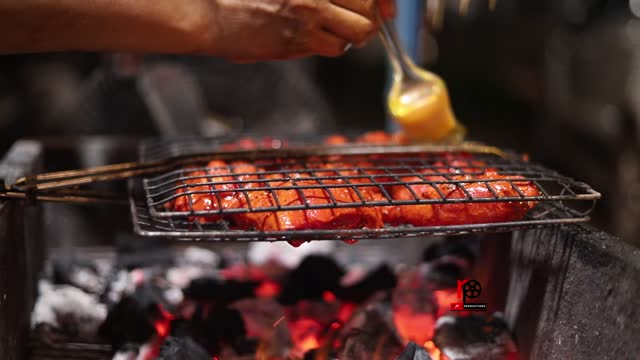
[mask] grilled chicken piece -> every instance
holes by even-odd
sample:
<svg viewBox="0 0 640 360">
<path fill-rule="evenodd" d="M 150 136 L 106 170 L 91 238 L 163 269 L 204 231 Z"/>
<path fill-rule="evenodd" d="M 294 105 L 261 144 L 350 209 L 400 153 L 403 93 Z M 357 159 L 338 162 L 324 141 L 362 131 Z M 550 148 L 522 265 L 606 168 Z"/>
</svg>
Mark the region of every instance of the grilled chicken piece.
<svg viewBox="0 0 640 360">
<path fill-rule="evenodd" d="M 378 228 L 383 225 L 380 213 L 371 208 L 341 208 L 274 211 L 244 213 L 233 216 L 235 223 L 242 228 L 253 228 L 264 231 L 300 230 L 305 229 L 333 229 Z M 280 206 L 331 205 L 335 199 L 335 204 L 346 204 L 351 203 L 357 206 L 361 201 L 355 191 L 348 187 L 330 187 L 332 188 L 287 189 L 268 191 L 260 190 L 247 192 L 252 208 L 258 210 L 266 208 L 276 208 L 279 200 Z M 310 175 L 296 173 L 286 175 L 294 180 L 285 179 L 282 175 L 267 175 L 269 186 L 276 187 L 309 186 L 318 186 L 318 182 L 314 180 L 304 180 Z M 248 207 L 247 199 L 241 198 L 242 206 Z M 328 180 L 324 184 L 332 184 Z"/>
<path fill-rule="evenodd" d="M 230 167 L 225 161 L 214 160 L 208 163 L 206 172 L 201 170 L 192 172 L 187 174 L 188 179 L 184 180 L 188 187 L 178 189 L 177 194 L 186 194 L 175 199 L 174 210 L 189 212 L 192 208 L 194 212 L 204 211 L 215 211 L 221 209 L 229 209 L 241 206 L 239 199 L 242 195 L 237 191 L 240 187 L 247 188 L 255 187 L 259 185 L 256 167 L 247 163 L 241 162 L 232 163 Z M 193 216 L 191 220 L 197 219 L 203 222 L 214 222 L 221 219 L 221 215 Z M 238 183 L 238 181 L 252 181 L 245 183 Z"/>
<path fill-rule="evenodd" d="M 416 226 L 437 226 L 502 222 L 519 220 L 537 203 L 529 201 L 514 201 L 510 202 L 496 201 L 492 202 L 462 203 L 456 204 L 432 204 L 399 206 L 388 210 L 383 214 L 385 222 L 396 225 L 401 224 L 410 224 Z M 486 169 L 482 175 L 451 175 L 452 180 L 461 181 L 464 190 L 455 184 L 443 183 L 410 185 L 411 190 L 405 186 L 394 186 L 389 189 L 394 200 L 405 200 L 426 199 L 489 199 L 510 197 L 521 198 L 518 190 L 526 197 L 539 195 L 539 190 L 533 183 L 526 181 L 515 181 L 520 176 L 507 176 L 499 174 L 495 169 Z M 424 171 L 426 181 L 438 182 L 447 180 L 444 176 L 436 175 L 428 175 L 434 171 Z M 401 178 L 403 181 L 410 182 L 422 181 L 418 176 Z M 481 170 L 474 168 L 467 168 L 466 171 Z M 506 178 L 510 181 L 499 181 Z"/>
<path fill-rule="evenodd" d="M 185 174 L 188 178 L 183 180 L 185 187 L 179 188 L 176 192 L 178 196 L 173 203 L 173 210 L 181 212 L 202 211 L 209 211 L 217 209 L 217 204 L 212 200 L 211 193 L 212 188 L 208 183 L 207 173 L 204 171 L 195 171 Z M 220 218 L 216 216 L 195 216 L 189 218 L 191 221 L 198 220 L 202 222 L 215 222 Z"/>
<path fill-rule="evenodd" d="M 344 145 L 349 143 L 349 139 L 346 137 L 342 135 L 332 135 L 326 138 L 325 137 L 324 144 L 327 145 Z"/>
<path fill-rule="evenodd" d="M 275 149 L 287 147 L 287 143 L 282 140 L 267 136 L 260 139 L 256 139 L 249 137 L 244 137 L 237 140 L 236 142 L 224 144 L 221 147 L 222 150 L 229 151 L 253 150 L 262 149 Z"/>
<path fill-rule="evenodd" d="M 387 132 L 383 131 L 371 131 L 365 133 L 356 139 L 356 143 L 365 144 L 385 145 L 400 144 L 407 144 L 408 140 L 402 135 L 398 133 L 396 134 L 391 134 Z"/>
</svg>

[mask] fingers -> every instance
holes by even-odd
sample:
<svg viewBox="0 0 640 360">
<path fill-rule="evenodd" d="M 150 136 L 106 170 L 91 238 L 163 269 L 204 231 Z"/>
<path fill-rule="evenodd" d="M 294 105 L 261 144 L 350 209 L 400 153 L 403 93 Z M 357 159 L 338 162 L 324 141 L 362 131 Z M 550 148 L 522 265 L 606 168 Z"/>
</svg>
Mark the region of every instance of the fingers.
<svg viewBox="0 0 640 360">
<path fill-rule="evenodd" d="M 334 4 L 362 15 L 370 19 L 375 19 L 377 10 L 379 9 L 380 13 L 384 19 L 386 19 L 394 17 L 396 12 L 395 1 L 393 0 L 329 0 Z"/>
<path fill-rule="evenodd" d="M 375 18 L 376 4 L 376 0 L 330 0 L 331 3 L 337 6 L 351 11 L 371 19 Z"/>
<path fill-rule="evenodd" d="M 330 32 L 350 43 L 361 43 L 366 41 L 373 35 L 377 28 L 374 16 L 367 17 L 351 10 L 332 3 L 328 3 L 323 21 L 324 27 Z M 339 0 L 355 4 L 359 2 L 365 2 L 365 0 Z"/>
<path fill-rule="evenodd" d="M 307 37 L 308 41 L 304 46 L 304 49 L 311 53 L 315 53 L 324 56 L 331 57 L 335 57 L 343 55 L 347 51 L 350 46 L 349 42 L 327 31 L 319 29 L 315 29 L 310 32 Z"/>
</svg>

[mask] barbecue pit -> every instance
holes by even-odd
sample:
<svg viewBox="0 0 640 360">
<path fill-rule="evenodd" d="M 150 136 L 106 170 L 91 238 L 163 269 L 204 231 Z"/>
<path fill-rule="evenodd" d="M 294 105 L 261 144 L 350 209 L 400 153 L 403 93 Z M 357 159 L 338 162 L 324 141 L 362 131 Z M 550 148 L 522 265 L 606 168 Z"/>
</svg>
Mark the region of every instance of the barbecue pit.
<svg viewBox="0 0 640 360">
<path fill-rule="evenodd" d="M 634 299 L 640 295 L 640 286 L 632 281 L 640 276 L 640 253 L 617 239 L 585 225 L 561 224 L 537 224 L 533 229 L 529 226 L 503 229 L 502 233 L 488 233 L 483 228 L 476 240 L 483 247 L 476 267 L 483 269 L 481 281 L 489 305 L 505 312 L 506 323 L 513 332 L 522 358 L 587 358 L 595 355 L 606 358 L 632 358 L 639 352 L 634 334 L 638 333 L 639 312 L 634 305 Z M 70 357 L 72 351 L 84 351 L 99 359 L 111 350 L 103 344 L 81 344 L 60 340 L 58 349 L 43 350 L 34 330 L 29 337 L 29 320 L 36 295 L 37 280 L 47 261 L 55 258 L 55 248 L 68 248 L 70 244 L 77 253 L 95 249 L 131 231 L 129 215 L 119 207 L 106 206 L 96 209 L 73 212 L 71 205 L 21 201 L 1 201 L 0 208 L 2 270 L 0 274 L 0 317 L 7 319 L 0 330 L 0 348 L 7 359 L 22 359 L 37 355 L 41 358 Z M 17 142 L 2 164 L 3 176 L 7 184 L 24 175 L 70 167 L 83 167 L 136 159 L 138 142 L 119 139 L 105 139 L 97 142 L 80 139 L 74 142 L 38 141 Z M 342 245 L 339 251 L 343 263 L 368 261 L 373 254 L 408 263 L 415 262 L 415 254 L 421 252 L 429 242 L 423 233 L 410 238 L 359 242 L 356 246 Z M 241 253 L 245 244 L 211 243 L 213 250 L 228 246 L 239 248 Z M 125 184 L 109 184 L 100 190 L 126 191 Z M 86 242 L 66 244 L 65 234 L 73 234 Z M 151 238 L 129 237 L 129 242 L 158 241 Z M 71 159 L 79 159 L 73 165 Z"/>
</svg>

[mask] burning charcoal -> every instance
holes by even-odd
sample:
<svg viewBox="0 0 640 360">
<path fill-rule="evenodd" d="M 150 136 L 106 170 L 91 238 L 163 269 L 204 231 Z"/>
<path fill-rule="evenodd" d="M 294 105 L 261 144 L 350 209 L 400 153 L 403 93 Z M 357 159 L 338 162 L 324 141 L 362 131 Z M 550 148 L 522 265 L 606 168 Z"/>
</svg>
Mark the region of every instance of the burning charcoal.
<svg viewBox="0 0 640 360">
<path fill-rule="evenodd" d="M 228 345 L 234 348 L 235 351 L 242 353 L 246 351 L 244 340 L 246 336 L 246 330 L 243 318 L 237 310 L 225 308 L 198 307 L 191 320 L 177 320 L 172 323 L 172 336 L 189 336 L 206 349 L 209 354 L 213 355 L 217 355 L 221 353 L 223 346 Z M 255 347 L 251 347 L 250 351 L 255 351 Z"/>
<path fill-rule="evenodd" d="M 115 307 L 111 309 L 104 323 L 100 326 L 99 335 L 107 340 L 112 344 L 114 348 L 118 349 L 123 345 L 129 342 L 143 343 L 149 340 L 155 333 L 155 329 L 152 321 L 146 313 L 145 310 L 133 297 L 125 296 L 121 300 Z"/>
<path fill-rule="evenodd" d="M 161 352 L 157 360 L 211 360 L 211 357 L 204 348 L 203 348 L 192 339 L 188 337 L 177 338 L 175 337 L 169 337 L 165 342 L 161 350 Z"/>
<path fill-rule="evenodd" d="M 336 295 L 342 300 L 358 304 L 365 301 L 378 291 L 394 289 L 397 284 L 397 278 L 394 272 L 387 266 L 384 265 L 379 267 L 375 270 L 368 274 L 363 279 L 351 286 L 339 289 Z"/>
<path fill-rule="evenodd" d="M 217 268 L 220 264 L 221 259 L 216 253 L 207 249 L 196 247 L 188 247 L 178 259 L 178 264 L 181 266 L 194 266 L 204 268 L 209 268 L 213 269 Z"/>
<path fill-rule="evenodd" d="M 126 344 L 120 348 L 113 357 L 112 360 L 137 360 L 140 352 L 140 346 L 135 344 Z"/>
<path fill-rule="evenodd" d="M 422 256 L 422 261 L 427 263 L 436 261 L 445 257 L 455 257 L 464 259 L 472 264 L 476 258 L 476 251 L 474 248 L 474 244 L 477 240 L 467 237 L 462 240 L 455 240 L 451 239 L 446 241 L 437 243 L 426 248 Z"/>
<path fill-rule="evenodd" d="M 437 321 L 434 343 L 449 360 L 498 360 L 517 359 L 517 349 L 506 324 L 499 315 L 494 315 L 487 318 L 479 316 L 472 316 L 460 318 L 449 316 L 442 317 Z"/>
<path fill-rule="evenodd" d="M 318 349 L 314 349 L 309 351 L 304 354 L 303 360 L 317 360 L 320 355 L 319 356 L 319 351 Z"/>
<path fill-rule="evenodd" d="M 35 305 L 31 321 L 33 327 L 41 324 L 45 324 L 59 330 L 68 336 L 84 338 L 91 338 L 97 333 L 97 329 L 107 316 L 107 311 L 106 307 L 98 302 L 95 296 L 88 294 L 77 288 L 68 285 L 58 286 L 54 286 L 45 280 L 39 282 L 39 296 Z"/>
<path fill-rule="evenodd" d="M 357 315 L 349 325 L 351 328 L 350 333 L 344 340 L 344 345 L 340 352 L 339 359 L 361 360 L 376 359 L 395 359 L 403 352 L 404 347 L 390 326 L 379 308 L 368 309 L 368 310 L 361 314 Z"/>
<path fill-rule="evenodd" d="M 334 260 L 328 257 L 313 255 L 304 259 L 300 265 L 290 273 L 278 300 L 282 305 L 292 305 L 301 300 L 322 300 L 324 295 L 328 292 L 336 294 L 340 287 L 340 280 L 345 272 Z"/>
<path fill-rule="evenodd" d="M 314 349 L 309 351 L 304 354 L 303 360 L 339 360 L 332 354 L 327 355 L 325 350 L 321 349 Z"/>
<path fill-rule="evenodd" d="M 57 259 L 53 262 L 52 271 L 52 279 L 54 284 L 65 285 L 71 285 L 81 289 L 86 292 L 94 294 L 98 294 L 102 292 L 106 285 L 105 278 L 106 274 L 103 268 L 101 270 L 99 264 L 89 261 L 84 260 L 71 256 L 65 256 Z"/>
<path fill-rule="evenodd" d="M 432 283 L 435 289 L 439 289 L 456 288 L 458 280 L 465 278 L 465 272 L 459 265 L 451 263 L 441 263 L 431 267 L 430 267 L 426 273 L 426 279 Z"/>
<path fill-rule="evenodd" d="M 149 285 L 143 285 L 135 290 L 133 294 L 125 296 L 110 310 L 106 319 L 99 329 L 99 335 L 108 340 L 116 350 L 126 343 L 145 343 L 151 339 L 156 333 L 156 328 L 155 323 L 163 318 L 164 314 L 161 310 L 163 306 L 162 297 Z"/>
<path fill-rule="evenodd" d="M 219 306 L 225 306 L 235 301 L 242 299 L 255 297 L 255 290 L 259 283 L 251 281 L 242 282 L 233 280 L 227 281 L 212 277 L 206 277 L 193 280 L 188 287 L 183 290 L 184 296 L 192 300 L 203 301 L 217 304 Z"/>
<path fill-rule="evenodd" d="M 105 293 L 103 298 L 107 303 L 112 304 L 116 304 L 121 300 L 123 296 L 132 294 L 135 290 L 136 285 L 133 278 L 128 271 L 123 270 L 116 273 L 112 275 L 112 278 L 108 285 Z"/>
<path fill-rule="evenodd" d="M 426 280 L 422 270 L 419 268 L 412 268 L 399 274 L 398 286 L 393 291 L 392 295 L 394 324 L 399 334 L 405 342 L 413 341 L 420 344 L 432 338 L 439 308 L 438 300 L 434 291 L 430 283 Z"/>
<path fill-rule="evenodd" d="M 231 307 L 238 310 L 242 314 L 247 331 L 248 336 L 263 339 L 272 338 L 277 327 L 273 327 L 282 317 L 284 310 L 273 298 L 257 298 L 255 299 L 246 299 L 235 302 Z"/>
<path fill-rule="evenodd" d="M 296 356 L 300 357 L 310 350 L 319 347 L 324 342 L 331 329 L 332 325 L 339 315 L 340 305 L 337 301 L 325 301 L 303 300 L 298 302 L 294 305 L 286 306 L 284 321 L 286 323 L 292 345 L 291 352 Z"/>
<path fill-rule="evenodd" d="M 256 354 L 258 347 L 258 341 L 254 339 L 242 338 L 238 338 L 231 346 L 235 353 L 239 356 L 243 356 Z"/>
<path fill-rule="evenodd" d="M 423 347 L 418 345 L 414 342 L 410 342 L 403 353 L 395 360 L 431 360 L 431 358 Z"/>
<path fill-rule="evenodd" d="M 180 288 L 184 288 L 188 287 L 191 282 L 195 279 L 205 277 L 209 277 L 214 275 L 214 271 L 208 271 L 200 267 L 192 266 L 181 266 L 169 268 L 166 272 L 166 280 L 172 285 Z"/>
<path fill-rule="evenodd" d="M 422 270 L 425 275 L 427 280 L 432 284 L 435 289 L 455 288 L 457 285 L 457 280 L 464 278 L 471 268 L 476 258 L 475 244 L 472 239 L 465 238 L 462 240 L 448 240 L 444 242 L 435 244 L 429 247 L 424 251 L 422 259 L 423 263 Z"/>
</svg>

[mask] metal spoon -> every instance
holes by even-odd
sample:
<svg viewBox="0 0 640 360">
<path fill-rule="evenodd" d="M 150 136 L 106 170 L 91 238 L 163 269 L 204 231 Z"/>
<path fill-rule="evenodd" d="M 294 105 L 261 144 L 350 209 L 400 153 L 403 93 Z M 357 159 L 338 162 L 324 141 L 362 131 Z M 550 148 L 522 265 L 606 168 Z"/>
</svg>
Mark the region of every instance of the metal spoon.
<svg viewBox="0 0 640 360">
<path fill-rule="evenodd" d="M 400 43 L 392 20 L 383 20 L 379 17 L 381 24 L 380 35 L 393 69 L 393 82 L 387 97 L 387 106 L 392 117 L 397 121 L 404 131 L 404 135 L 414 142 L 459 142 L 463 140 L 466 130 L 458 123 L 451 108 L 448 92 L 444 83 L 437 75 L 420 68 L 411 60 Z"/>
</svg>

